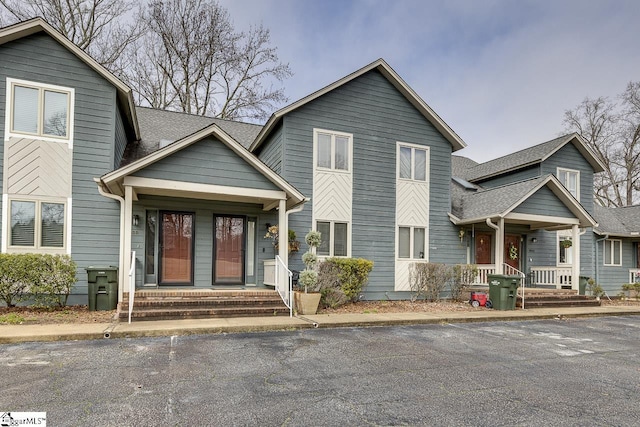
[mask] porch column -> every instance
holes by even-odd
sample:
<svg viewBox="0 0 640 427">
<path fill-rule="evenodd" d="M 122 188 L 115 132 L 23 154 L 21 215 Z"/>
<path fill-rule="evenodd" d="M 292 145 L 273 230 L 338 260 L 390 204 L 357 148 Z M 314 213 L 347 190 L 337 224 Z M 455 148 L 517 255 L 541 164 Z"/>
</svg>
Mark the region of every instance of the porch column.
<svg viewBox="0 0 640 427">
<path fill-rule="evenodd" d="M 495 257 L 496 265 L 496 274 L 503 274 L 504 270 L 503 266 L 504 262 L 504 240 L 505 236 L 504 227 L 504 218 L 499 218 L 498 223 L 498 228 L 496 231 Z"/>
<path fill-rule="evenodd" d="M 573 258 L 571 287 L 575 290 L 579 290 L 580 263 L 580 238 L 579 227 L 576 223 L 572 227 L 572 252 Z"/>
<path fill-rule="evenodd" d="M 288 266 L 288 225 L 286 219 L 286 200 L 280 200 L 278 210 L 278 217 L 279 239 L 278 243 L 279 247 L 278 254 L 282 260 L 284 264 Z"/>
<path fill-rule="evenodd" d="M 129 273 L 131 266 L 131 253 L 132 215 L 133 188 L 130 186 L 125 186 L 125 194 L 124 201 L 125 199 L 124 216 L 124 255 L 123 266 L 120 267 L 124 269 L 123 275 L 124 280 L 119 289 L 119 295 L 121 301 L 122 299 L 122 295 L 125 289 L 129 291 Z"/>
</svg>

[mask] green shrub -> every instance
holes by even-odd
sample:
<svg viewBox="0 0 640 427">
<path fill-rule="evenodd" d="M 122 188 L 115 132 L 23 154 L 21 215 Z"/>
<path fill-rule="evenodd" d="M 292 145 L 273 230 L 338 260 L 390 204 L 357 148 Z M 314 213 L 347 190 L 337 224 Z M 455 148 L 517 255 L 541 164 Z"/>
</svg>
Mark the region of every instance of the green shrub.
<svg viewBox="0 0 640 427">
<path fill-rule="evenodd" d="M 596 298 L 600 297 L 605 294 L 604 290 L 601 285 L 597 284 L 593 278 L 589 278 L 587 282 L 587 289 L 591 294 L 592 296 Z"/>
<path fill-rule="evenodd" d="M 332 294 L 340 303 L 344 298 L 338 298 L 339 294 L 334 296 L 335 292 L 329 292 L 328 289 L 339 289 L 344 295 L 345 300 L 342 304 L 349 301 L 356 302 L 369 280 L 369 274 L 373 268 L 373 261 L 361 258 L 329 258 L 320 264 L 318 279 L 320 291 L 324 291 L 327 295 Z"/>
<path fill-rule="evenodd" d="M 13 307 L 16 303 L 32 299 L 37 304 L 51 305 L 50 304 L 66 305 L 68 297 L 76 280 L 76 265 L 68 255 L 26 254 L 0 254 L 0 299 L 4 301 L 8 307 Z"/>
<path fill-rule="evenodd" d="M 409 276 L 410 286 L 412 293 L 411 301 L 423 298 L 429 301 L 435 301 L 440 299 L 440 295 L 444 290 L 446 285 L 451 279 L 453 275 L 453 269 L 446 265 L 438 263 L 422 262 L 416 262 L 409 265 Z"/>
<path fill-rule="evenodd" d="M 626 293 L 626 297 L 630 299 L 631 297 L 631 292 L 634 292 L 634 296 L 636 300 L 640 300 L 640 283 L 634 283 L 622 284 L 622 288 Z"/>
<path fill-rule="evenodd" d="M 453 301 L 461 301 L 465 299 L 464 295 L 467 290 L 475 281 L 478 275 L 478 267 L 475 265 L 464 265 L 458 264 L 453 267 L 453 279 L 450 283 L 451 297 Z"/>
</svg>

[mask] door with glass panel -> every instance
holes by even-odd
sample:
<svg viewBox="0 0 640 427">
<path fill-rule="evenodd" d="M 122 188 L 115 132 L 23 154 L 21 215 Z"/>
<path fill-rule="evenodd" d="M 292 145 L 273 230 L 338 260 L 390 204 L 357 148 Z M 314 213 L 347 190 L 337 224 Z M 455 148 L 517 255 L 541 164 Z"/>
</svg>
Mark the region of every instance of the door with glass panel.
<svg viewBox="0 0 640 427">
<path fill-rule="evenodd" d="M 214 218 L 214 254 L 213 283 L 219 285 L 233 285 L 244 284 L 245 262 L 245 217 L 239 216 L 220 216 L 216 215 Z"/>
<path fill-rule="evenodd" d="M 193 285 L 194 221 L 194 213 L 172 212 L 161 211 L 159 215 L 159 254 L 158 258 L 159 264 L 158 269 L 160 285 Z"/>
</svg>

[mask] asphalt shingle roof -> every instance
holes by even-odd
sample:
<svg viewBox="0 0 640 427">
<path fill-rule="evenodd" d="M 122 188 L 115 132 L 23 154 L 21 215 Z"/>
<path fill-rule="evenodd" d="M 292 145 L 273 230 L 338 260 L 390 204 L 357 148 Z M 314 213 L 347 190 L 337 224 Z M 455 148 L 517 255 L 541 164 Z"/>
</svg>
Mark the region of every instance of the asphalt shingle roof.
<svg viewBox="0 0 640 427">
<path fill-rule="evenodd" d="M 136 107 L 136 111 L 140 128 L 141 140 L 135 143 L 130 143 L 125 152 L 121 166 L 125 165 L 146 156 L 160 148 L 160 141 L 176 141 L 194 133 L 214 123 L 247 149 L 262 129 L 261 125 L 251 124 L 189 114 L 185 113 L 154 109 L 145 107 Z"/>
<path fill-rule="evenodd" d="M 611 208 L 594 205 L 594 217 L 598 223 L 597 231 L 602 234 L 627 235 L 640 232 L 640 205 L 635 206 Z"/>
<path fill-rule="evenodd" d="M 566 135 L 540 144 L 484 163 L 479 164 L 465 172 L 467 180 L 474 181 L 508 171 L 513 170 L 526 165 L 539 162 L 563 145 L 567 140 L 568 135 Z"/>
</svg>

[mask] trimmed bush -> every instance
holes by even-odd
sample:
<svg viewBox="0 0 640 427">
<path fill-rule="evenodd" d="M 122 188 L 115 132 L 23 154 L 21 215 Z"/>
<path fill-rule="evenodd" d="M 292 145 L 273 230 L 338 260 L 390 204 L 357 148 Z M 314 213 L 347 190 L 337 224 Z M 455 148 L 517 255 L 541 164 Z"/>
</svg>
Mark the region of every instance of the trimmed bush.
<svg viewBox="0 0 640 427">
<path fill-rule="evenodd" d="M 466 298 L 465 293 L 474 282 L 478 275 L 478 269 L 477 265 L 458 264 L 453 267 L 453 279 L 450 284 L 451 296 L 452 300 L 457 301 L 462 301 Z"/>
<path fill-rule="evenodd" d="M 325 302 L 326 306 L 336 307 L 350 301 L 353 302 L 357 301 L 368 281 L 369 274 L 372 270 L 374 265 L 373 261 L 360 258 L 330 258 L 321 263 L 320 262 L 318 283 L 320 290 L 325 296 Z"/>
<path fill-rule="evenodd" d="M 436 301 L 440 299 L 440 295 L 444 290 L 446 285 L 453 277 L 453 269 L 444 264 L 425 262 L 416 262 L 409 265 L 409 276 L 410 286 L 412 293 L 411 301 L 415 301 L 423 298 L 429 301 Z"/>
<path fill-rule="evenodd" d="M 32 299 L 36 304 L 43 305 L 55 304 L 65 306 L 72 289 L 76 281 L 76 263 L 67 255 L 31 254 L 0 254 L 0 299 L 4 301 L 8 307 L 14 307 L 18 303 Z"/>
</svg>

